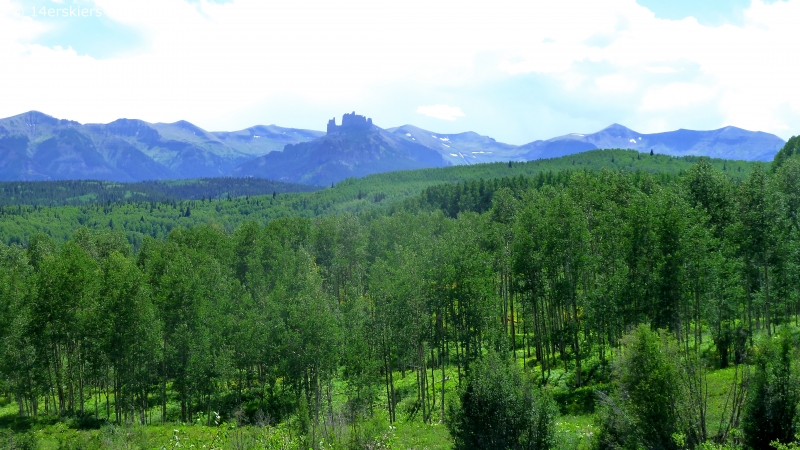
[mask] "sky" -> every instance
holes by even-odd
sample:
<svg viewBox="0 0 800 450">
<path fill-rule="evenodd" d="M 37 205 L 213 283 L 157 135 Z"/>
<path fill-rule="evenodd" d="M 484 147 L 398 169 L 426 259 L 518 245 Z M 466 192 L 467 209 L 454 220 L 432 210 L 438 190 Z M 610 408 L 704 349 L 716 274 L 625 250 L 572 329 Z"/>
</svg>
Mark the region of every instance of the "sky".
<svg viewBox="0 0 800 450">
<path fill-rule="evenodd" d="M 323 130 L 328 119 L 353 111 L 368 116 L 382 128 L 410 124 L 441 133 L 474 131 L 514 145 L 571 133 L 591 133 L 616 122 L 644 134 L 682 128 L 704 130 L 732 126 L 773 133 L 785 139 L 800 133 L 800 65 L 796 51 L 800 46 L 800 0 L 491 0 L 288 0 L 0 0 L 0 118 L 34 110 L 83 123 L 106 123 L 122 117 L 155 122 L 188 121 L 210 131 L 232 131 L 259 124 Z"/>
</svg>

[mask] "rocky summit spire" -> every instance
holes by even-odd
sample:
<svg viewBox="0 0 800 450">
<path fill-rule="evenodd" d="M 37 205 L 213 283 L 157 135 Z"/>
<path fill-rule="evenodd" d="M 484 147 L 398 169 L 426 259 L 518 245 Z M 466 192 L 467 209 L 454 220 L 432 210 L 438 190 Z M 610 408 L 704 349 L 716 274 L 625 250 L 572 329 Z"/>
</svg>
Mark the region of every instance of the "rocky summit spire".
<svg viewBox="0 0 800 450">
<path fill-rule="evenodd" d="M 336 125 L 335 117 L 328 122 L 327 129 L 327 133 L 329 134 L 340 131 L 357 130 L 365 130 L 372 127 L 372 119 L 352 112 L 353 113 L 345 113 L 342 118 L 342 125 Z"/>
</svg>

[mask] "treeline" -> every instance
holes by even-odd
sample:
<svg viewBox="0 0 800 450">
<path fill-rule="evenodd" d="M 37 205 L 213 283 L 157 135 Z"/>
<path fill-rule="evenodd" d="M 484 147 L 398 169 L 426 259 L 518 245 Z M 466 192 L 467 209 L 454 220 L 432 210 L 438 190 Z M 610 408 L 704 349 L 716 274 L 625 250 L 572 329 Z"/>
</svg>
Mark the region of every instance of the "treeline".
<svg viewBox="0 0 800 450">
<path fill-rule="evenodd" d="M 174 202 L 185 200 L 222 199 L 292 192 L 311 192 L 319 189 L 313 186 L 288 183 L 258 178 L 207 178 L 202 179 L 157 181 L 159 180 L 123 183 L 107 181 L 79 180 L 45 181 L 24 181 L 0 182 L 0 206 L 54 206 L 121 203 L 142 202 Z"/>
<path fill-rule="evenodd" d="M 248 221 L 229 233 L 214 224 L 172 229 L 164 240 L 145 237 L 136 253 L 122 231 L 80 229 L 61 246 L 45 233 L 31 236 L 25 245 L 0 246 L 0 389 L 12 395 L 22 415 L 60 414 L 107 419 L 118 423 L 211 420 L 212 413 L 265 418 L 274 424 L 295 416 L 314 443 L 331 437 L 342 422 L 355 426 L 373 413 L 376 404 L 384 404 L 391 422 L 414 414 L 426 422 L 446 419 L 448 367 L 459 384 L 488 349 L 534 368 L 541 383 L 547 384 L 553 370 L 569 373 L 568 384 L 575 389 L 607 380 L 610 357 L 627 331 L 643 323 L 670 331 L 680 346 L 698 348 L 706 331 L 711 333 L 719 367 L 742 362 L 756 332 L 773 333 L 781 325 L 796 322 L 800 304 L 798 210 L 800 206 L 800 162 L 791 157 L 772 175 L 758 165 L 740 184 L 702 159 L 677 181 L 665 183 L 658 176 L 607 171 L 546 176 L 541 182 L 511 178 L 483 189 L 491 194 L 491 207 L 481 194 L 452 217 L 448 191 L 429 190 L 422 198 L 447 210 L 421 210 L 273 220 L 264 226 Z M 397 376 L 416 378 L 415 391 L 397 390 Z"/>
</svg>

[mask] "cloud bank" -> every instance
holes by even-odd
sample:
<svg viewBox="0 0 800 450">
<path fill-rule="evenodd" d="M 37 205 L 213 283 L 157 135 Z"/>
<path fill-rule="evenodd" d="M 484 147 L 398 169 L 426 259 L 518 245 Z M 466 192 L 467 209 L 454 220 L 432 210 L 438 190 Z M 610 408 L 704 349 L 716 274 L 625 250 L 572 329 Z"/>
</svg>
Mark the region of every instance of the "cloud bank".
<svg viewBox="0 0 800 450">
<path fill-rule="evenodd" d="M 424 106 L 417 107 L 417 113 L 427 116 L 443 120 L 452 121 L 459 117 L 464 117 L 465 115 L 459 107 L 437 104 L 438 105 Z"/>
<path fill-rule="evenodd" d="M 80 28 L 19 14 L 19 7 L 30 8 L 30 3 L 0 0 L 0 66 L 6 68 L 0 90 L 0 117 L 33 109 L 85 122 L 110 121 L 123 116 L 155 121 L 189 120 L 209 129 L 233 129 L 266 122 L 318 128 L 333 114 L 359 109 L 387 126 L 422 120 L 421 126 L 439 126 L 444 133 L 472 129 L 509 142 L 521 143 L 563 132 L 590 132 L 616 121 L 645 133 L 677 128 L 711 128 L 731 125 L 776 133 L 785 139 L 800 130 L 800 84 L 796 80 L 799 66 L 793 50 L 800 41 L 800 29 L 794 22 L 800 15 L 800 0 L 769 3 L 755 0 L 743 12 L 743 23 L 707 26 L 690 17 L 679 20 L 663 20 L 634 0 L 556 1 L 500 0 L 492 3 L 467 0 L 381 2 L 354 0 L 264 2 L 260 0 L 207 1 L 155 0 L 81 2 L 89 7 L 102 9 L 107 29 L 134 30 L 143 37 L 133 46 L 121 40 L 116 52 L 101 54 L 55 44 Z M 420 107 L 433 97 L 469 110 L 469 117 L 444 105 Z"/>
</svg>

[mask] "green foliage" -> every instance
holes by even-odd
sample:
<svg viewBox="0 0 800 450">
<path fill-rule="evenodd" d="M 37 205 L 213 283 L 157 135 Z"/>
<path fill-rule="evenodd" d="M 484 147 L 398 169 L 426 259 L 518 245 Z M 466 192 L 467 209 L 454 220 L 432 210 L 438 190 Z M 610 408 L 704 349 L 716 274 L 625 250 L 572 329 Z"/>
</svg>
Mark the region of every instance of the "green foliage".
<svg viewBox="0 0 800 450">
<path fill-rule="evenodd" d="M 252 177 L 250 178 L 205 178 L 186 180 L 143 181 L 131 183 L 123 183 L 108 181 L 78 180 L 48 181 L 32 182 L 28 181 L 0 182 L 0 205 L 59 206 L 71 205 L 75 206 L 94 203 L 103 205 L 125 203 L 178 202 L 184 200 L 219 199 L 263 195 L 271 192 L 275 195 L 292 192 L 314 192 L 318 187 L 276 181 Z"/>
<path fill-rule="evenodd" d="M 786 143 L 782 149 L 778 151 L 773 161 L 771 168 L 773 172 L 777 171 L 784 163 L 792 157 L 800 153 L 800 136 L 792 136 Z"/>
<path fill-rule="evenodd" d="M 623 348 L 615 364 L 616 391 L 611 395 L 599 393 L 603 405 L 598 416 L 601 430 L 598 442 L 601 448 L 624 448 L 628 449 L 645 448 L 692 448 L 709 440 L 708 425 L 708 383 L 702 362 L 693 351 L 681 347 L 674 336 L 662 330 L 655 333 L 646 325 L 640 325 L 622 339 Z M 728 419 L 724 411 L 719 423 Z M 716 437 L 725 439 L 721 431 Z"/>
<path fill-rule="evenodd" d="M 559 406 L 561 413 L 565 415 L 584 415 L 593 414 L 596 409 L 596 404 L 597 390 L 606 391 L 613 387 L 609 384 L 598 384 L 596 385 L 579 387 L 579 388 L 565 390 L 554 393 L 553 397 Z"/>
<path fill-rule="evenodd" d="M 734 188 L 732 180 L 714 168 L 708 160 L 704 158 L 689 170 L 684 178 L 683 183 L 686 187 L 690 201 L 695 205 L 701 208 L 703 212 L 709 216 L 709 223 L 713 228 L 714 233 L 719 239 L 734 219 L 735 207 L 732 191 Z"/>
<path fill-rule="evenodd" d="M 451 406 L 447 424 L 453 436 L 456 449 L 553 449 L 555 436 L 555 421 L 557 409 L 553 401 L 547 397 L 529 380 L 525 379 L 518 369 L 492 352 L 477 361 L 472 367 L 465 386 L 459 395 L 460 403 Z"/>
<path fill-rule="evenodd" d="M 800 437 L 795 436 L 796 441 L 788 443 L 783 443 L 778 441 L 774 441 L 770 443 L 771 447 L 775 448 L 777 450 L 795 450 L 800 449 Z"/>
<path fill-rule="evenodd" d="M 786 330 L 774 337 L 761 339 L 758 344 L 755 360 L 755 372 L 749 388 L 749 394 L 742 422 L 745 442 L 753 449 L 769 448 L 773 442 L 787 444 L 793 441 L 796 431 L 797 410 L 800 399 L 800 378 L 798 374 L 794 337 Z"/>
<path fill-rule="evenodd" d="M 8 450 L 35 450 L 37 447 L 35 436 L 31 433 L 15 433 L 9 430 L 0 430 L 0 448 Z"/>
<path fill-rule="evenodd" d="M 507 445 L 534 446 L 533 418 L 518 411 L 550 411 L 554 392 L 567 414 L 586 413 L 596 408 L 595 392 L 608 389 L 611 394 L 601 405 L 602 445 L 668 447 L 737 440 L 749 339 L 796 320 L 800 295 L 800 235 L 793 207 L 798 166 L 790 159 L 774 175 L 746 164 L 742 182 L 719 172 L 715 161 L 702 160 L 693 169 L 687 160 L 657 156 L 639 159 L 625 151 L 612 151 L 615 171 L 606 152 L 590 153 L 567 161 L 569 171 L 559 171 L 560 160 L 397 173 L 343 181 L 333 189 L 273 196 L 166 203 L 139 203 L 0 209 L 0 255 L 0 397 L 5 405 L 0 423 L 20 431 L 58 421 L 73 428 L 59 433 L 66 445 L 98 445 L 104 439 L 128 446 L 144 423 L 152 446 L 176 442 L 199 445 L 239 435 L 241 445 L 279 427 L 274 446 L 351 447 L 385 446 L 397 439 L 403 446 L 449 447 L 446 425 L 435 425 L 461 406 L 454 387 L 480 382 L 474 392 L 510 392 L 509 398 L 493 398 L 505 440 L 518 431 L 527 437 Z M 711 385 L 716 412 L 708 414 L 705 368 L 735 364 Z M 590 445 L 595 428 L 583 426 L 560 444 Z M 647 160 L 664 173 L 630 172 L 624 165 Z M 457 429 L 464 440 L 473 432 L 488 432 L 471 409 L 473 427 Z M 667 329 L 659 335 L 636 327 L 651 323 Z"/>
<path fill-rule="evenodd" d="M 265 221 L 294 216 L 310 217 L 348 212 L 357 213 L 412 208 L 401 204 L 403 200 L 412 199 L 411 204 L 430 204 L 429 200 L 417 199 L 424 189 L 437 185 L 476 182 L 474 196 L 472 184 L 462 206 L 445 212 L 455 216 L 460 209 L 483 212 L 491 203 L 492 189 L 480 193 L 479 185 L 482 178 L 488 184 L 497 184 L 494 179 L 505 178 L 511 180 L 532 179 L 538 185 L 566 182 L 571 172 L 609 170 L 633 173 L 635 177 L 648 176 L 669 183 L 702 158 L 694 157 L 677 158 L 661 155 L 637 160 L 638 152 L 627 150 L 595 150 L 568 157 L 517 163 L 510 168 L 507 164 L 499 163 L 382 173 L 357 179 L 351 178 L 337 183 L 335 188 L 299 193 L 303 188 L 296 185 L 271 186 L 272 181 L 253 179 L 211 179 L 147 182 L 149 187 L 92 181 L 39 183 L 11 183 L 7 184 L 9 204 L 0 206 L 0 242 L 27 244 L 27 238 L 37 232 L 44 232 L 59 242 L 67 241 L 78 228 L 105 229 L 113 222 L 115 228 L 123 231 L 129 242 L 138 248 L 145 236 L 162 239 L 174 228 L 216 223 L 230 233 L 247 220 Z M 736 167 L 742 171 L 727 171 L 732 177 L 746 177 L 754 163 L 708 159 L 716 170 Z M 118 193 L 107 197 L 91 194 L 100 189 L 104 192 Z M 144 195 L 126 195 L 140 190 Z M 53 204 L 70 206 L 46 207 Z M 272 192 L 281 193 L 273 198 Z M 187 217 L 187 207 L 192 213 Z"/>
<path fill-rule="evenodd" d="M 681 391 L 675 362 L 677 350 L 675 341 L 666 334 L 654 332 L 646 325 L 641 325 L 627 335 L 623 342 L 624 350 L 617 362 L 615 372 L 619 388 L 618 395 L 607 398 L 600 416 L 602 429 L 600 440 L 601 448 L 677 448 L 673 435 L 681 431 L 680 416 Z"/>
</svg>

